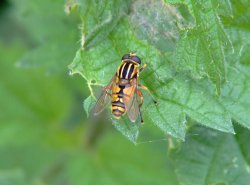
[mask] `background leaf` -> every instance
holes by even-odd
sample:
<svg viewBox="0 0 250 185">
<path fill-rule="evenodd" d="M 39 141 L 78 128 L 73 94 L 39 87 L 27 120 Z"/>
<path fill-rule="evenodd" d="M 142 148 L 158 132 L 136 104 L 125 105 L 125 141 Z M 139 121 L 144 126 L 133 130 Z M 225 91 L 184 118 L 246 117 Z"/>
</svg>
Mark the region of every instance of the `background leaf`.
<svg viewBox="0 0 250 185">
<path fill-rule="evenodd" d="M 189 185 L 226 184 L 248 184 L 249 180 L 249 163 L 247 162 L 236 137 L 232 136 L 232 135 L 220 133 L 212 130 L 206 129 L 199 127 L 194 127 L 190 132 L 190 136 L 187 140 L 183 147 L 178 151 L 172 153 L 175 163 L 176 169 L 176 173 L 180 183 Z"/>
<path fill-rule="evenodd" d="M 44 69 L 47 74 L 56 73 L 67 73 L 67 72 L 64 66 L 68 64 L 71 60 L 77 47 L 78 35 L 77 29 L 76 25 L 78 24 L 79 18 L 72 14 L 70 16 L 66 16 L 63 10 L 64 5 L 59 1 L 47 4 L 49 3 L 46 1 L 42 1 L 30 2 L 25 0 L 23 1 L 14 0 L 10 1 L 14 4 L 13 14 L 11 16 L 11 20 L 17 21 L 25 28 L 27 33 L 25 33 L 29 40 L 29 46 L 30 50 L 21 58 L 19 60 L 17 64 L 19 66 L 27 68 L 35 68 L 39 67 Z M 30 6 L 26 6 L 27 3 Z"/>
<path fill-rule="evenodd" d="M 249 142 L 250 99 L 249 86 L 249 2 L 232 0 L 214 1 L 167 0 L 163 1 L 142 0 L 132 1 L 87 1 L 83 0 L 49 1 L 6 0 L 0 2 L 0 139 L 0 184 L 48 185 L 107 184 L 137 184 L 202 185 L 247 184 L 249 180 L 249 163 L 250 159 Z M 109 110 L 97 117 L 93 117 L 92 110 L 101 88 L 108 83 L 119 65 L 123 54 L 135 49 L 143 62 L 149 65 L 140 75 L 140 82 L 148 87 L 158 103 L 154 104 L 149 94 L 144 92 L 145 102 L 141 109 L 145 124 L 129 122 L 127 115 L 118 121 L 114 119 Z M 68 64 L 72 74 L 81 74 L 69 76 Z M 217 59 L 212 65 L 210 59 Z M 73 62 L 69 64 L 76 52 Z"/>
<path fill-rule="evenodd" d="M 179 44 L 177 48 L 177 63 L 183 68 L 194 71 L 196 76 L 200 78 L 204 76 L 208 76 L 208 77 L 216 86 L 217 93 L 220 94 L 221 85 L 225 79 L 225 58 L 224 49 L 225 45 L 230 44 L 230 43 L 224 30 L 224 28 L 218 15 L 219 10 L 217 9 L 220 5 L 219 1 L 193 1 L 192 0 L 185 2 L 191 12 L 195 19 L 195 26 L 191 29 L 184 30 L 180 39 Z M 192 51 L 189 49 L 192 48 Z"/>
</svg>

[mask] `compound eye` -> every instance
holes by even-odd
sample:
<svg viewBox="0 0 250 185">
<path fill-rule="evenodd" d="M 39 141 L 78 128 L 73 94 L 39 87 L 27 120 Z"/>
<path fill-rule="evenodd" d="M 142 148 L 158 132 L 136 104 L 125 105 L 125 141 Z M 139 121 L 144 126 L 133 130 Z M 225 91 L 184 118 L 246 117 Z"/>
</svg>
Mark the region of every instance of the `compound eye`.
<svg viewBox="0 0 250 185">
<path fill-rule="evenodd" d="M 122 60 L 129 59 L 130 57 L 130 55 L 129 54 L 125 54 L 122 58 Z"/>
<path fill-rule="evenodd" d="M 137 56 L 132 56 L 131 59 L 132 60 L 137 63 L 140 64 L 141 64 L 141 61 L 139 57 Z"/>
</svg>

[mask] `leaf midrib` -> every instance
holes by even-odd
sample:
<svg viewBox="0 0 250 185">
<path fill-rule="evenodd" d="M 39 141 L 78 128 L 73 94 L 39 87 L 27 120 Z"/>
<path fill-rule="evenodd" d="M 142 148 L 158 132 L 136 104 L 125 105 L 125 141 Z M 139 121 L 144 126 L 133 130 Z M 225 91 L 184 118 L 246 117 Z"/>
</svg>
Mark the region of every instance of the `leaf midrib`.
<svg viewBox="0 0 250 185">
<path fill-rule="evenodd" d="M 218 144 L 213 147 L 214 148 L 215 148 L 212 155 L 211 159 L 208 164 L 207 172 L 205 176 L 204 183 L 204 185 L 208 185 L 210 174 L 211 176 L 212 169 L 214 165 L 214 164 L 216 161 L 217 157 L 219 154 L 220 148 L 221 150 L 221 145 L 223 144 L 225 139 L 226 139 L 226 136 L 223 136 L 220 140 L 220 142 L 215 142 Z"/>
</svg>

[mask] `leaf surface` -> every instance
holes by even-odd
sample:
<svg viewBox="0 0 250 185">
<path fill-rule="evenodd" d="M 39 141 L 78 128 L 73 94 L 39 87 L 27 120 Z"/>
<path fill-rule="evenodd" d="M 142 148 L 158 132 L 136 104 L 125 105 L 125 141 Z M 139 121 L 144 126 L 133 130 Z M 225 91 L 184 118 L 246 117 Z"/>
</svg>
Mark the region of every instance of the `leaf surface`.
<svg viewBox="0 0 250 185">
<path fill-rule="evenodd" d="M 180 184 L 191 185 L 200 185 L 223 184 L 229 184 L 236 185 L 240 184 L 245 185 L 249 184 L 250 176 L 249 163 L 246 161 L 246 157 L 237 138 L 232 135 L 220 133 L 220 132 L 196 126 L 190 130 L 190 132 L 186 143 L 182 145 L 181 149 L 175 151 L 171 154 L 175 163 L 176 171 L 175 171 L 179 180 Z M 244 135 L 245 139 L 248 139 L 248 136 Z M 242 147 L 246 147 L 245 143 Z M 241 141 L 243 141 L 241 136 Z"/>
<path fill-rule="evenodd" d="M 142 109 L 147 122 L 157 125 L 162 131 L 175 137 L 184 140 L 186 127 L 186 117 L 188 116 L 199 123 L 212 128 L 226 132 L 234 133 L 231 121 L 231 116 L 227 109 L 214 94 L 211 86 L 206 79 L 201 80 L 202 74 L 215 73 L 214 82 L 216 81 L 218 91 L 221 87 L 222 77 L 224 80 L 224 46 L 221 39 L 227 38 L 222 25 L 217 16 L 216 12 L 209 13 L 209 7 L 211 9 L 215 6 L 209 2 L 207 13 L 201 13 L 205 20 L 196 17 L 196 26 L 192 31 L 187 31 L 186 37 L 179 27 L 173 25 L 178 24 L 183 27 L 187 26 L 190 19 L 190 15 L 184 13 L 185 11 L 176 7 L 166 6 L 160 2 L 148 1 L 138 1 L 131 4 L 132 12 L 120 20 L 116 28 L 104 39 L 97 45 L 85 50 L 79 49 L 73 62 L 69 67 L 73 73 L 79 73 L 86 79 L 89 85 L 106 85 L 114 74 L 119 64 L 121 56 L 130 51 L 138 51 L 138 55 L 150 66 L 141 75 L 140 81 L 150 89 L 158 101 L 157 105 L 152 104 L 151 98 L 145 92 L 146 102 Z M 175 68 L 184 63 L 179 60 L 174 60 L 178 57 L 185 60 L 190 64 L 181 69 L 191 68 L 192 76 L 185 75 Z M 198 6 L 201 6 L 200 2 L 196 2 L 193 7 L 199 17 L 199 13 Z M 166 32 L 171 33 L 166 35 L 161 39 L 156 36 Z M 205 61 L 217 60 L 217 64 L 211 65 Z M 201 70 L 202 66 L 209 67 L 210 72 Z M 214 17 L 208 24 L 203 23 L 209 17 Z M 186 54 L 185 53 L 191 45 L 195 47 Z M 164 48 L 162 43 L 167 43 L 170 47 Z M 177 43 L 176 54 L 173 53 L 176 43 Z M 150 8 L 146 10 L 147 4 L 150 4 Z M 213 51 L 211 56 L 207 49 Z M 88 17 L 84 17 L 86 22 L 88 23 Z M 195 61 L 200 63 L 197 68 Z M 102 34 L 95 37 L 105 37 Z M 213 48 L 206 48 L 209 44 Z M 203 35 L 198 32 L 205 31 Z M 102 11 L 106 11 L 107 6 Z M 218 29 L 213 28 L 216 25 Z M 205 40 L 211 37 L 211 40 Z M 172 31 L 168 32 L 171 27 Z M 173 41 L 170 43 L 166 41 Z"/>
</svg>

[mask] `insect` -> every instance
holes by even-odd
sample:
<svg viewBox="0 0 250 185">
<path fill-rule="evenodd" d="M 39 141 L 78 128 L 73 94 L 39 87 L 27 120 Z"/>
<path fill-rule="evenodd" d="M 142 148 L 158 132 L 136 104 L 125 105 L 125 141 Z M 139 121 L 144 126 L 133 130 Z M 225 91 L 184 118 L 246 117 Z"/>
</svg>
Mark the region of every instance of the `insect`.
<svg viewBox="0 0 250 185">
<path fill-rule="evenodd" d="M 147 90 L 152 97 L 150 92 L 147 87 L 138 83 L 139 75 L 146 67 L 148 65 L 144 64 L 140 69 L 141 60 L 134 52 L 130 52 L 132 53 L 126 54 L 122 57 L 122 61 L 115 74 L 108 85 L 103 88 L 102 93 L 96 104 L 94 108 L 94 115 L 97 115 L 102 112 L 107 105 L 111 102 L 112 113 L 115 118 L 119 119 L 126 113 L 131 121 L 134 122 L 136 121 L 140 114 L 141 123 L 143 123 L 143 120 L 140 108 L 142 106 L 144 99 L 142 92 L 139 90 L 142 89 Z M 157 102 L 153 99 L 155 103 Z"/>
</svg>

